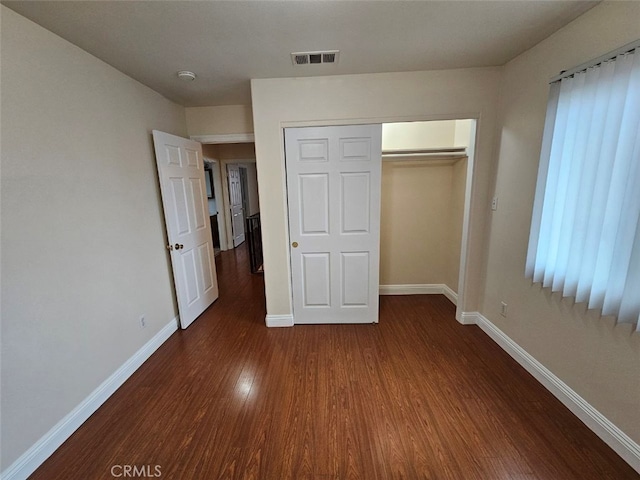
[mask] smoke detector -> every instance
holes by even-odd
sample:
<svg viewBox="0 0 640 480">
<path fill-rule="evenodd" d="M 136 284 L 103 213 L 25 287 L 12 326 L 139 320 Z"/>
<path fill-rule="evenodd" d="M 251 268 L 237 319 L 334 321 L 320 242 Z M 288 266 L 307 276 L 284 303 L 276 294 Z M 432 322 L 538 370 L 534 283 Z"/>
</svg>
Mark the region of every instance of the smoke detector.
<svg viewBox="0 0 640 480">
<path fill-rule="evenodd" d="M 327 51 L 299 52 L 291 53 L 292 62 L 294 66 L 312 65 L 321 64 L 331 64 L 338 63 L 339 57 L 339 50 L 329 50 Z"/>
<path fill-rule="evenodd" d="M 192 81 L 196 79 L 196 74 L 190 71 L 178 71 L 177 74 L 178 78 L 185 81 Z"/>
</svg>

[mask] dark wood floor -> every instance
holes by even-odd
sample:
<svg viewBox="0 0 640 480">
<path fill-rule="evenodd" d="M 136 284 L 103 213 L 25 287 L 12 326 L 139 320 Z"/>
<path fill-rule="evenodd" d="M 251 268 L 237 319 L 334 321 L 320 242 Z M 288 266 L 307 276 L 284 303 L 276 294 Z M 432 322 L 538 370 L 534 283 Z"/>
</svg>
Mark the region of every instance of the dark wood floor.
<svg viewBox="0 0 640 480">
<path fill-rule="evenodd" d="M 33 479 L 107 479 L 124 474 L 125 465 L 143 468 L 144 473 L 171 479 L 357 479 L 617 479 L 638 479 L 638 475 L 622 460 L 475 326 L 460 326 L 454 319 L 454 308 L 443 295 L 382 297 L 379 325 L 334 325 L 268 329 L 264 325 L 265 310 L 262 277 L 249 274 L 244 247 L 217 257 L 221 298 L 187 330 L 177 332 L 33 475 Z"/>
</svg>

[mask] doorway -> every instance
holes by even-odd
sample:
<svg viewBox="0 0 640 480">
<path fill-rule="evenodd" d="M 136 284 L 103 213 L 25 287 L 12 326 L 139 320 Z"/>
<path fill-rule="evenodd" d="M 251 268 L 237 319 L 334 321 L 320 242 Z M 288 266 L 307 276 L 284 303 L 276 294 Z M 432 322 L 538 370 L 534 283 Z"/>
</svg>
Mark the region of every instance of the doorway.
<svg viewBox="0 0 640 480">
<path fill-rule="evenodd" d="M 221 251 L 232 249 L 244 244 L 241 230 L 246 226 L 246 219 L 251 216 L 259 215 L 259 206 L 257 176 L 255 154 L 255 146 L 251 138 L 243 139 L 239 138 L 237 143 L 227 143 L 226 137 L 219 140 L 213 135 L 197 139 L 203 143 L 203 152 L 208 161 L 216 165 L 215 170 L 219 178 L 219 190 L 216 182 L 216 191 L 221 193 L 216 198 Z M 238 215 L 242 210 L 242 218 Z M 234 185 L 230 186 L 230 180 Z"/>
<path fill-rule="evenodd" d="M 228 189 L 229 193 L 229 209 L 231 220 L 231 243 L 235 249 L 245 241 L 245 225 L 244 227 L 245 211 L 244 206 L 245 204 L 246 188 L 243 189 L 241 174 L 242 168 L 236 164 L 227 164 Z"/>
<path fill-rule="evenodd" d="M 448 120 L 440 121 L 383 123 L 382 201 L 381 218 L 381 266 L 380 295 L 443 294 L 456 305 L 460 288 L 462 237 L 469 152 L 471 144 L 471 129 L 473 120 Z"/>
<path fill-rule="evenodd" d="M 219 166 L 217 161 L 208 159 L 204 158 L 205 181 L 207 192 L 207 196 L 209 211 L 209 216 L 213 240 L 214 255 L 218 256 L 222 250 L 221 245 L 221 237 L 220 232 L 221 216 L 218 209 L 220 203 L 222 192 L 220 183 Z"/>
</svg>

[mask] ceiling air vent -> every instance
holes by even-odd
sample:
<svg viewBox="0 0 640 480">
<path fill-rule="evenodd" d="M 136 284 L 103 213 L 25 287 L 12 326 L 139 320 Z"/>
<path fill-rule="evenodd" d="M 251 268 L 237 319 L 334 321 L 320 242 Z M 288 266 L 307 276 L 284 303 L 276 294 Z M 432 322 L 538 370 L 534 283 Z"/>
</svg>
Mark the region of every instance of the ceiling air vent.
<svg viewBox="0 0 640 480">
<path fill-rule="evenodd" d="M 309 63 L 309 55 L 307 54 L 293 54 L 292 52 L 292 56 L 294 65 L 305 65 Z"/>
<path fill-rule="evenodd" d="M 333 64 L 338 62 L 339 56 L 339 50 L 331 50 L 329 51 L 301 52 L 291 53 L 292 61 L 295 66 L 315 64 Z"/>
<path fill-rule="evenodd" d="M 337 53 L 335 52 L 328 52 L 322 54 L 322 63 L 335 63 Z"/>
</svg>

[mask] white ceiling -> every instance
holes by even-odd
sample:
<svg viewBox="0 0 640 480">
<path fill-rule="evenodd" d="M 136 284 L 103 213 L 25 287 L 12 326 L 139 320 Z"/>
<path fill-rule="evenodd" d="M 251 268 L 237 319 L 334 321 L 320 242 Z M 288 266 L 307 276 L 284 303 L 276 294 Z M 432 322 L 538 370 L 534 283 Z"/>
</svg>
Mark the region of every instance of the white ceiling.
<svg viewBox="0 0 640 480">
<path fill-rule="evenodd" d="M 263 78 L 427 70 L 502 65 L 542 40 L 599 2 L 547 0 L 543 1 L 253 1 L 229 1 L 1 1 L 5 5 L 73 43 L 177 103 L 187 106 L 250 104 L 250 78 Z M 339 64 L 293 67 L 290 52 L 340 49 Z M 176 77 L 177 70 L 192 70 L 198 75 L 197 80 L 188 84 Z"/>
</svg>

